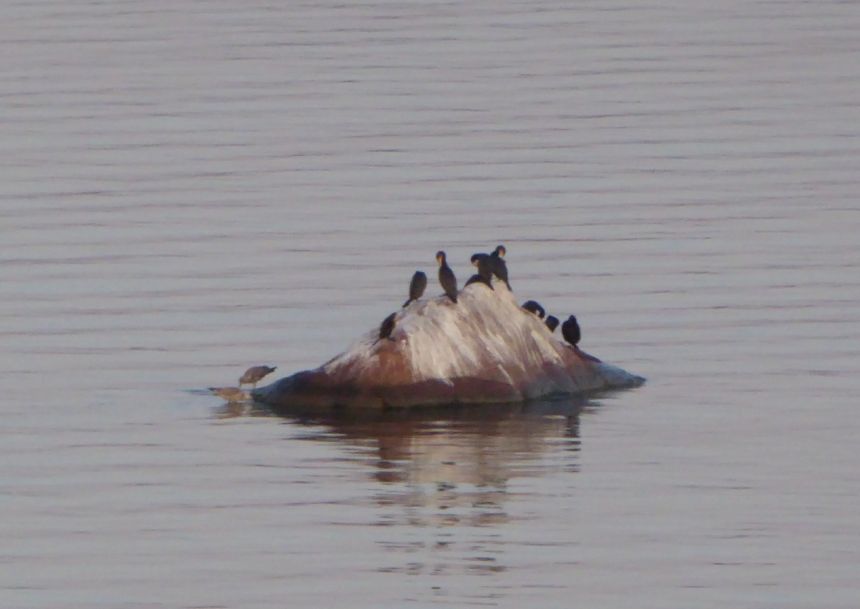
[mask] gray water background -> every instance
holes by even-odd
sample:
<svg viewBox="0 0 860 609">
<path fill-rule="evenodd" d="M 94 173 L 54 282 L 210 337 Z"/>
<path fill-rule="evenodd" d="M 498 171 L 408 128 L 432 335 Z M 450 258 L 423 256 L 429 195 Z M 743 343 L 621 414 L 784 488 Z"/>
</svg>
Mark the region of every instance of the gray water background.
<svg viewBox="0 0 860 609">
<path fill-rule="evenodd" d="M 857 608 L 860 604 L 860 483 L 858 445 L 860 250 L 860 4 L 825 1 L 597 2 L 94 2 L 3 2 L 0 23 L 0 412 L 0 607 L 93 609 L 343 607 Z M 554 404 L 355 419 L 282 418 L 226 407 L 199 389 L 232 383 L 249 364 L 272 363 L 284 374 L 323 363 L 401 304 L 416 267 L 433 275 L 435 250 L 444 248 L 463 282 L 470 253 L 506 244 L 512 284 L 521 299 L 536 298 L 556 315 L 578 314 L 587 351 L 650 379 L 641 389 Z"/>
</svg>

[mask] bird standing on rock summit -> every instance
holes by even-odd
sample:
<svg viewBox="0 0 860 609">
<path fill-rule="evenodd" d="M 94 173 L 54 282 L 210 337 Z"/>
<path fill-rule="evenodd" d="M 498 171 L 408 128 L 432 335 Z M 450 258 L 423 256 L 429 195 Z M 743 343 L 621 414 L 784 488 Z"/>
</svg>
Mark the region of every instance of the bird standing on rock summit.
<svg viewBox="0 0 860 609">
<path fill-rule="evenodd" d="M 388 339 L 393 341 L 394 339 L 391 338 L 391 334 L 393 331 L 395 326 L 395 322 L 396 312 L 386 317 L 381 324 L 380 327 L 378 340 Z"/>
<path fill-rule="evenodd" d="M 559 324 L 560 323 L 559 319 L 552 315 L 548 315 L 545 320 L 545 323 L 550 332 L 553 333 Z"/>
<path fill-rule="evenodd" d="M 412 302 L 421 298 L 426 288 L 427 282 L 426 274 L 421 271 L 416 271 L 411 280 L 409 290 L 409 299 L 403 304 L 403 308 L 407 306 Z"/>
<path fill-rule="evenodd" d="M 575 316 L 571 315 L 562 325 L 562 334 L 564 338 L 569 344 L 577 349 L 577 345 L 581 338 L 581 331 Z"/>
<path fill-rule="evenodd" d="M 239 386 L 247 384 L 252 384 L 254 388 L 256 388 L 256 384 L 263 378 L 275 370 L 276 370 L 276 367 L 272 367 L 261 365 L 248 368 L 239 380 Z"/>
<path fill-rule="evenodd" d="M 473 278 L 477 277 L 474 282 L 480 281 L 492 289 L 493 289 L 492 282 L 491 282 L 493 274 L 489 254 L 477 253 L 472 255 L 471 260 L 472 265 L 477 268 L 478 272 Z M 473 283 L 472 279 L 470 279 L 470 283 Z"/>
<path fill-rule="evenodd" d="M 445 252 L 440 250 L 436 255 L 436 259 L 439 265 L 438 279 L 446 294 L 454 303 L 457 303 L 457 281 L 453 272 L 447 264 Z"/>
<path fill-rule="evenodd" d="M 492 273 L 506 284 L 507 288 L 512 291 L 508 279 L 508 273 L 504 257 L 506 253 L 506 248 L 502 245 L 498 245 L 493 252 L 489 255 Z"/>
</svg>

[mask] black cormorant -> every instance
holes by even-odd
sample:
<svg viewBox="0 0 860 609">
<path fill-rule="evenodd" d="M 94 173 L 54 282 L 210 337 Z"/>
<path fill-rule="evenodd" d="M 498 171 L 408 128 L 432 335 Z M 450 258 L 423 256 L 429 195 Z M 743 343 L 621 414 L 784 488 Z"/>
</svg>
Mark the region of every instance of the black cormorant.
<svg viewBox="0 0 860 609">
<path fill-rule="evenodd" d="M 480 283 L 484 285 L 487 285 L 484 279 L 478 274 L 473 274 L 469 278 L 464 285 L 464 287 L 476 283 Z"/>
<path fill-rule="evenodd" d="M 504 257 L 506 253 L 506 248 L 502 245 L 498 245 L 490 255 L 490 261 L 492 272 L 493 274 L 505 283 L 509 290 L 512 290 L 508 280 L 508 273 Z"/>
<path fill-rule="evenodd" d="M 395 326 L 395 322 L 396 312 L 392 313 L 384 319 L 380 326 L 379 333 L 379 340 L 386 339 L 395 340 L 391 338 L 391 334 L 393 331 Z"/>
<path fill-rule="evenodd" d="M 480 281 L 492 289 L 492 278 L 493 274 L 492 269 L 492 265 L 488 254 L 477 253 L 472 255 L 471 262 L 477 269 L 478 273 L 470 279 L 467 285 L 476 281 Z"/>
<path fill-rule="evenodd" d="M 565 340 L 573 346 L 576 347 L 581 338 L 581 331 L 579 325 L 575 316 L 571 315 L 562 325 L 562 334 Z"/>
<path fill-rule="evenodd" d="M 547 327 L 552 334 L 555 330 L 559 324 L 559 319 L 552 315 L 548 315 L 545 319 L 545 323 Z"/>
<path fill-rule="evenodd" d="M 545 310 L 540 304 L 533 300 L 529 300 L 522 304 L 522 308 L 536 315 L 540 318 L 543 319 L 545 315 Z"/>
<path fill-rule="evenodd" d="M 436 255 L 436 259 L 439 264 L 438 279 L 446 294 L 454 303 L 457 303 L 457 281 L 453 272 L 447 264 L 446 259 L 446 255 L 444 251 L 438 251 Z"/>
<path fill-rule="evenodd" d="M 426 274 L 421 271 L 416 271 L 411 280 L 409 290 L 409 298 L 403 305 L 403 307 L 408 306 L 411 302 L 420 299 L 424 292 L 427 284 L 427 279 Z"/>
</svg>

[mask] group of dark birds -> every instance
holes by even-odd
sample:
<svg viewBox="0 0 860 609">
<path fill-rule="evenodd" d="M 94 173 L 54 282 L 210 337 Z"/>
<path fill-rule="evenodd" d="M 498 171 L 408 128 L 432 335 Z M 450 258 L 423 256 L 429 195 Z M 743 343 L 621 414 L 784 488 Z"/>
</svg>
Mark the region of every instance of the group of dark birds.
<svg viewBox="0 0 860 609">
<path fill-rule="evenodd" d="M 508 279 L 507 267 L 504 258 L 506 251 L 504 245 L 499 245 L 491 254 L 479 253 L 472 255 L 471 260 L 472 265 L 476 267 L 477 273 L 471 276 L 465 285 L 480 282 L 493 289 L 491 277 L 495 276 L 506 284 L 509 290 L 511 289 Z M 439 250 L 436 255 L 436 259 L 439 266 L 438 273 L 438 280 L 445 293 L 452 302 L 457 303 L 457 280 L 454 273 L 447 263 L 446 252 Z M 409 290 L 409 299 L 403 304 L 404 308 L 422 296 L 427 286 L 427 275 L 421 271 L 416 271 L 411 280 Z"/>
<path fill-rule="evenodd" d="M 560 323 L 559 319 L 552 315 L 545 316 L 546 314 L 544 309 L 537 301 L 530 300 L 523 303 L 522 308 L 534 314 L 544 321 L 550 332 L 554 332 Z M 566 321 L 562 324 L 562 335 L 565 340 L 574 347 L 576 348 L 581 338 L 581 331 L 575 315 L 570 315 Z"/>
<path fill-rule="evenodd" d="M 493 289 L 492 280 L 494 276 L 505 284 L 508 289 L 512 291 L 508 278 L 508 272 L 505 260 L 506 248 L 499 244 L 491 254 L 478 253 L 471 255 L 471 263 L 478 271 L 464 284 L 481 283 Z M 453 303 L 457 303 L 457 278 L 447 263 L 445 252 L 440 250 L 436 255 L 438 266 L 438 280 L 446 295 Z M 427 275 L 419 270 L 414 273 L 409 286 L 409 299 L 402 305 L 404 308 L 422 297 L 427 286 Z M 551 315 L 547 316 L 543 307 L 533 299 L 523 303 L 522 308 L 536 315 L 544 321 L 550 332 L 554 332 L 560 323 L 558 318 Z M 581 331 L 575 316 L 571 315 L 562 325 L 562 336 L 572 347 L 576 348 L 581 338 Z M 379 329 L 378 340 L 388 339 L 392 341 L 391 335 L 395 327 L 397 311 L 384 318 Z"/>
</svg>

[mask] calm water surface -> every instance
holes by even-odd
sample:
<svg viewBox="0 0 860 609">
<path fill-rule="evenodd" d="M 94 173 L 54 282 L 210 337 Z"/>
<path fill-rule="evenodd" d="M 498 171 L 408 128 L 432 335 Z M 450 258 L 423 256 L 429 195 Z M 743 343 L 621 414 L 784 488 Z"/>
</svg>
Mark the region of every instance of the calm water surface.
<svg viewBox="0 0 860 609">
<path fill-rule="evenodd" d="M 860 8 L 855 2 L 749 1 L 687 2 L 237 2 L 4 1 L 0 32 L 0 369 L 3 423 L 0 450 L 0 606 L 23 609 L 362 607 L 856 608 L 860 602 L 860 420 L 857 416 L 860 351 Z M 272 363 L 284 374 L 326 361 L 403 302 L 414 269 L 433 272 L 435 251 L 444 247 L 463 281 L 469 254 L 505 243 L 513 288 L 557 315 L 578 314 L 587 350 L 650 379 L 637 390 L 527 406 L 317 417 L 230 409 L 199 389 L 233 382 L 248 364 Z"/>
</svg>

